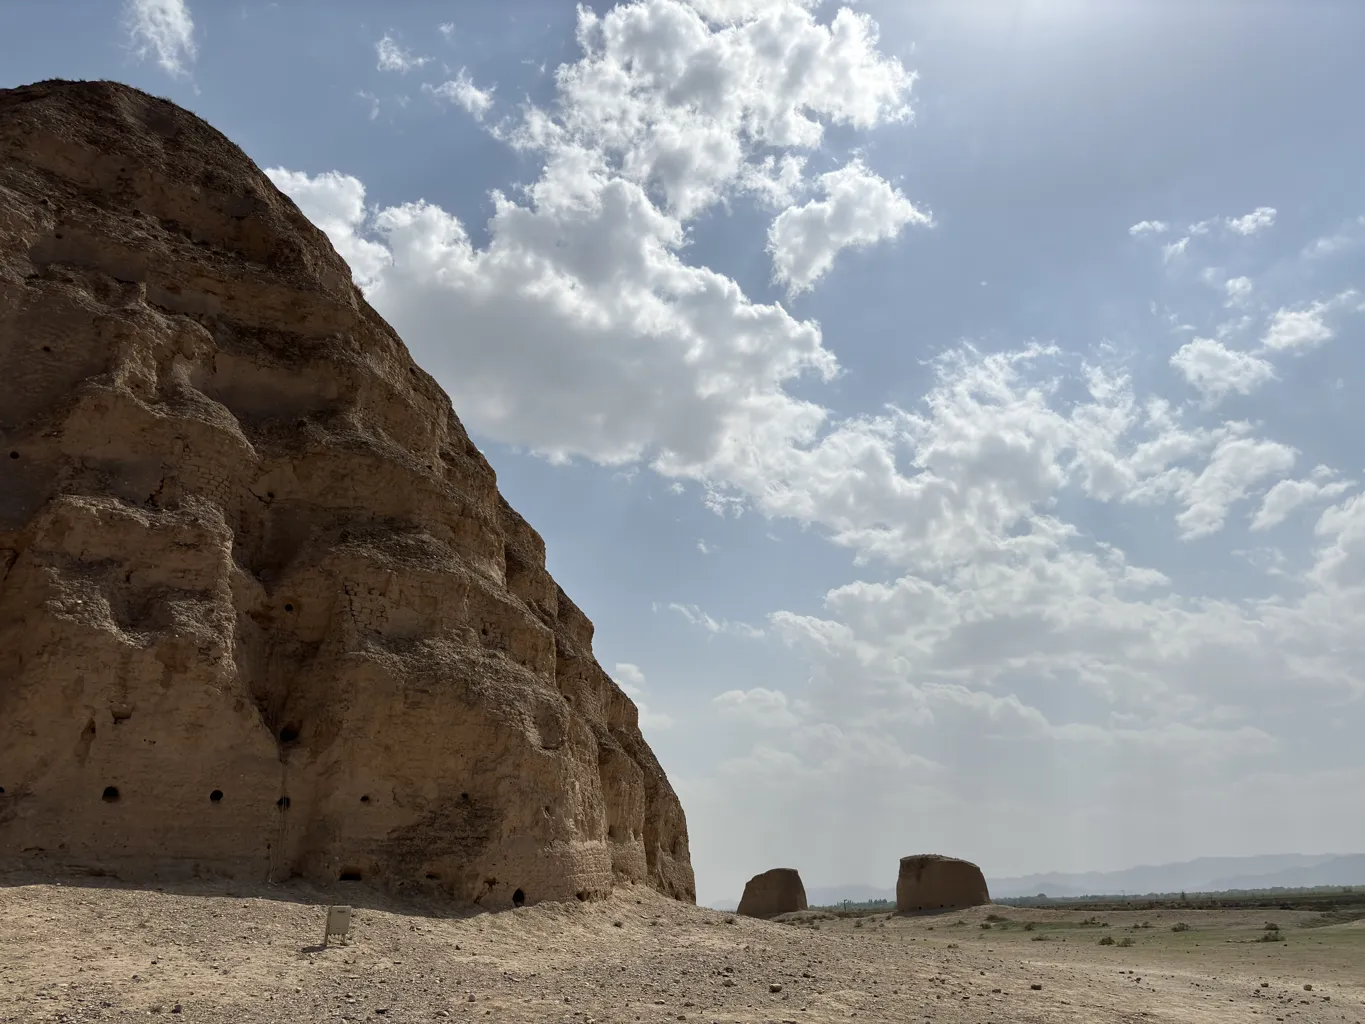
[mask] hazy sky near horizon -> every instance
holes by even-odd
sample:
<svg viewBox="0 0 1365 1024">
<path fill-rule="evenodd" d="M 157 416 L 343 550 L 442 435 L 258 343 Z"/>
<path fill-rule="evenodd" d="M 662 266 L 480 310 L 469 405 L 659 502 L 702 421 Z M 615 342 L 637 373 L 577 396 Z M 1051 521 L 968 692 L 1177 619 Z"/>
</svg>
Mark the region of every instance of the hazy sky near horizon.
<svg viewBox="0 0 1365 1024">
<path fill-rule="evenodd" d="M 182 103 L 239 143 L 331 238 L 368 297 L 447 390 L 513 503 L 546 537 L 551 572 L 595 622 L 598 659 L 640 704 L 642 727 L 685 804 L 701 903 L 737 897 L 749 875 L 779 864 L 800 867 L 807 885 L 890 884 L 900 855 L 935 851 L 974 859 L 991 875 L 1109 869 L 1210 855 L 1365 850 L 1365 402 L 1365 143 L 1358 107 L 1365 90 L 1365 5 L 1349 2 L 995 0 L 961 3 L 674 0 L 367 3 L 15 0 L 0 7 L 0 87 L 53 77 L 118 79 Z"/>
</svg>

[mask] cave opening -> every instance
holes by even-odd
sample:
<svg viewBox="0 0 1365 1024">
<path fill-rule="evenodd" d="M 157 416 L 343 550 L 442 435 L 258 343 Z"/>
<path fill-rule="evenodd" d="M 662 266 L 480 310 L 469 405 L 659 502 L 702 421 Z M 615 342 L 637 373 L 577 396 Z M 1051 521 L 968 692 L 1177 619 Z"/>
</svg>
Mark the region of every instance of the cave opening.
<svg viewBox="0 0 1365 1024">
<path fill-rule="evenodd" d="M 280 729 L 279 738 L 281 744 L 291 744 L 298 740 L 301 729 L 300 723 L 292 722 L 285 725 Z"/>
<path fill-rule="evenodd" d="M 224 794 L 220 789 L 215 789 L 210 794 L 209 798 L 212 803 L 218 803 L 222 801 Z"/>
<path fill-rule="evenodd" d="M 348 869 L 341 870 L 339 876 L 339 880 L 345 882 L 357 882 L 362 881 L 362 872 L 356 869 Z"/>
<path fill-rule="evenodd" d="M 520 907 L 524 905 L 525 901 L 525 896 L 524 892 L 521 888 L 517 888 L 512 895 L 512 901 L 515 906 Z"/>
<path fill-rule="evenodd" d="M 120 798 L 120 793 L 118 788 L 114 786 L 108 786 L 104 788 L 102 795 L 102 801 L 110 803 L 117 802 Z"/>
</svg>

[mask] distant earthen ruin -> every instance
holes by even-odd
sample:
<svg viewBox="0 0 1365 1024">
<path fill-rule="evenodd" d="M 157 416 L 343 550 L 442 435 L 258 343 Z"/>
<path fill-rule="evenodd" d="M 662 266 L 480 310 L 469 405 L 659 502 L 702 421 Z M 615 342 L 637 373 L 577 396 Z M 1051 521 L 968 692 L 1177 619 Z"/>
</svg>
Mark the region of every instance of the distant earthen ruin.
<svg viewBox="0 0 1365 1024">
<path fill-rule="evenodd" d="M 808 909 L 806 893 L 798 871 L 792 868 L 774 868 L 753 877 L 746 885 L 737 910 L 740 915 L 764 918 Z"/>
<path fill-rule="evenodd" d="M 0 94 L 0 868 L 77 869 L 142 881 L 182 876 L 374 882 L 496 907 L 607 894 L 616 882 L 644 882 L 681 901 L 696 901 L 684 811 L 637 725 L 637 709 L 592 657 L 593 625 L 546 573 L 543 540 L 500 496 L 492 469 L 465 432 L 446 395 L 363 298 L 327 238 L 222 134 L 176 105 L 115 83 L 50 81 Z"/>
<path fill-rule="evenodd" d="M 958 909 L 989 904 L 990 898 L 984 875 L 977 865 L 964 860 L 936 855 L 918 855 L 901 858 L 896 889 L 896 912 L 911 913 Z"/>
</svg>

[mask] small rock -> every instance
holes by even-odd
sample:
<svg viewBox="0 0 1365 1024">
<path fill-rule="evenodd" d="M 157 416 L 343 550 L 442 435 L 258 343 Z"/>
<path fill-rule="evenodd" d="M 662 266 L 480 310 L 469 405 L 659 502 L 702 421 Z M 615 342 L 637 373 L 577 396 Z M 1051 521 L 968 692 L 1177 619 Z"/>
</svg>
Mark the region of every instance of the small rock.
<svg viewBox="0 0 1365 1024">
<path fill-rule="evenodd" d="M 1044 986 L 1040 983 L 1034 983 L 1030 985 L 1030 989 L 1034 991 L 1041 991 Z"/>
<path fill-rule="evenodd" d="M 467 1002 L 476 1002 L 476 997 L 474 993 L 467 993 Z"/>
<path fill-rule="evenodd" d="M 778 983 L 770 983 L 769 988 L 769 993 L 780 993 L 782 990 L 782 985 Z"/>
<path fill-rule="evenodd" d="M 722 982 L 723 987 L 734 987 L 735 983 L 733 979 L 726 977 Z"/>
<path fill-rule="evenodd" d="M 1303 991 L 1312 991 L 1313 987 L 1311 984 L 1303 984 Z"/>
</svg>

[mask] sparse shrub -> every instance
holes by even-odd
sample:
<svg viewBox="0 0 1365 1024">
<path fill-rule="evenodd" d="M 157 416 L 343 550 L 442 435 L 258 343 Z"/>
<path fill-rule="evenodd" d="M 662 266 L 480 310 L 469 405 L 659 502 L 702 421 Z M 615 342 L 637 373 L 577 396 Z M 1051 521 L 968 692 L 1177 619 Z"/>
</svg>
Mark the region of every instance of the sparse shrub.
<svg viewBox="0 0 1365 1024">
<path fill-rule="evenodd" d="M 613 927 L 618 928 L 622 928 L 624 923 L 620 920 L 613 920 Z"/>
<path fill-rule="evenodd" d="M 1030 921 L 1024 924 L 1023 929 L 1025 931 L 1031 931 L 1035 930 L 1035 923 Z"/>
<path fill-rule="evenodd" d="M 1174 932 L 1185 932 L 1191 930 L 1190 924 L 1183 922 L 1178 922 L 1172 926 L 1171 930 Z"/>
<path fill-rule="evenodd" d="M 1130 937 L 1125 936 L 1116 943 L 1117 946 L 1124 948 L 1135 946 L 1134 940 Z"/>
<path fill-rule="evenodd" d="M 1272 922 L 1266 922 L 1264 925 L 1262 930 L 1269 932 L 1270 931 L 1279 931 L 1280 929 L 1279 924 Z"/>
<path fill-rule="evenodd" d="M 990 921 L 982 921 L 979 926 L 983 930 L 988 930 L 992 928 L 992 925 Z"/>
<path fill-rule="evenodd" d="M 1153 927 L 1152 923 L 1148 921 L 1145 921 L 1134 927 L 1142 929 L 1150 929 Z"/>
<path fill-rule="evenodd" d="M 997 913 L 991 913 L 987 915 L 985 920 L 989 922 L 1001 922 L 1008 919 Z"/>
<path fill-rule="evenodd" d="M 736 921 L 735 917 L 731 915 L 725 918 L 725 923 L 729 925 L 735 925 Z"/>
<path fill-rule="evenodd" d="M 1109 946 L 1115 945 L 1115 941 L 1112 935 L 1106 935 L 1099 940 L 1099 944 Z"/>
<path fill-rule="evenodd" d="M 854 923 L 854 928 L 862 928 L 864 923 L 862 919 L 857 919 Z"/>
<path fill-rule="evenodd" d="M 1256 941 L 1260 942 L 1273 943 L 1283 941 L 1279 931 L 1266 931 L 1261 934 Z"/>
<path fill-rule="evenodd" d="M 1040 933 L 1032 936 L 1032 941 L 1051 941 L 1051 936 L 1045 933 Z"/>
</svg>

